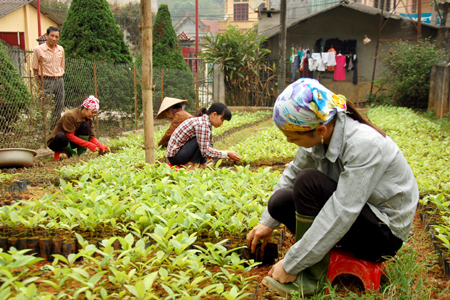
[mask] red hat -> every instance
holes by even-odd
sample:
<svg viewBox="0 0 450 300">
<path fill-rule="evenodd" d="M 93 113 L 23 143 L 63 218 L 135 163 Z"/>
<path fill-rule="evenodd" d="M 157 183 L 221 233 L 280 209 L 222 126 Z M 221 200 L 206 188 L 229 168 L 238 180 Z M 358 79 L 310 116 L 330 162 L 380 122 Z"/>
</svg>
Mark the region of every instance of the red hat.
<svg viewBox="0 0 450 300">
<path fill-rule="evenodd" d="M 82 106 L 83 106 L 88 109 L 96 112 L 97 111 L 99 110 L 99 100 L 92 95 L 91 94 L 88 98 L 83 101 Z"/>
</svg>

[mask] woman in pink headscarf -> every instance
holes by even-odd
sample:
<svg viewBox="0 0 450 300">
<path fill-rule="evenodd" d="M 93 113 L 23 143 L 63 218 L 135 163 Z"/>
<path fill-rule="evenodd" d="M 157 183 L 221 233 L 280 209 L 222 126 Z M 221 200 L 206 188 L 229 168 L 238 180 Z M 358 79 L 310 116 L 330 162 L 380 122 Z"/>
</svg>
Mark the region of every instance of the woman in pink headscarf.
<svg viewBox="0 0 450 300">
<path fill-rule="evenodd" d="M 55 161 L 59 158 L 60 153 L 65 152 L 69 157 L 81 155 L 85 153 L 87 148 L 93 152 L 99 151 L 102 154 L 106 152 L 110 152 L 110 148 L 102 144 L 95 138 L 93 130 L 93 123 L 92 119 L 97 113 L 99 109 L 99 100 L 91 95 L 83 101 L 81 107 L 70 110 L 65 113 L 57 123 L 56 127 L 53 129 L 47 142 L 47 146 L 55 152 Z"/>
</svg>

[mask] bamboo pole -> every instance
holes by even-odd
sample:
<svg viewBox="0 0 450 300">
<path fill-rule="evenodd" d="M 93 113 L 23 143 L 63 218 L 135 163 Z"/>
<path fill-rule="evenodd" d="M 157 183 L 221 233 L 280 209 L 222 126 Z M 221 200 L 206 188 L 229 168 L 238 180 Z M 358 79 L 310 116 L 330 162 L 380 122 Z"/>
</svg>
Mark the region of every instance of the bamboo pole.
<svg viewBox="0 0 450 300">
<path fill-rule="evenodd" d="M 371 82 L 370 95 L 369 93 L 370 97 L 372 95 L 374 79 L 375 79 L 375 75 L 377 62 L 378 53 L 379 45 L 381 34 L 381 30 L 383 18 L 384 8 L 384 0 L 382 0 L 381 2 L 380 0 L 381 6 L 380 18 L 379 27 L 377 41 L 375 53 L 374 64 L 372 78 Z"/>
<path fill-rule="evenodd" d="M 144 125 L 144 139 L 145 157 L 146 163 L 155 164 L 154 126 L 153 113 L 153 104 L 152 99 L 153 95 L 152 84 L 152 77 L 153 73 L 152 62 L 152 21 L 151 0 L 141 0 L 142 32 L 142 89 Z"/>
<path fill-rule="evenodd" d="M 136 66 L 134 66 L 134 88 L 135 104 L 135 132 L 137 129 L 137 98 L 137 79 L 136 70 Z"/>
<path fill-rule="evenodd" d="M 44 148 L 47 148 L 46 142 L 47 138 L 46 119 L 45 100 L 44 78 L 43 73 L 43 68 L 42 64 L 43 58 L 42 55 L 39 59 L 39 64 L 41 76 L 42 97 L 42 101 L 43 117 L 43 128 L 44 134 L 43 138 Z"/>
<path fill-rule="evenodd" d="M 287 8 L 286 4 L 286 0 L 281 0 L 280 5 L 280 18 L 279 51 L 279 58 L 278 81 L 278 86 L 277 90 L 279 95 L 284 91 L 286 83 L 286 37 L 287 33 L 286 20 L 286 10 Z"/>
<path fill-rule="evenodd" d="M 359 100 L 360 84 L 360 64 L 358 63 L 358 85 L 357 92 L 358 90 L 357 95 L 357 107 L 359 107 Z"/>
</svg>

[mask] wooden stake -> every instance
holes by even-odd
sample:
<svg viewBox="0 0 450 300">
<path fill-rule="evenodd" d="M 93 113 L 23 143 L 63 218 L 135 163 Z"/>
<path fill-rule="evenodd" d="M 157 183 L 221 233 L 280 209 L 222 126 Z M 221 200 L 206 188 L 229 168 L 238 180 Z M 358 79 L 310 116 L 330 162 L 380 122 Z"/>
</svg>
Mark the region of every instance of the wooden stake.
<svg viewBox="0 0 450 300">
<path fill-rule="evenodd" d="M 152 101 L 153 93 L 152 74 L 153 76 L 152 59 L 152 21 L 151 0 L 141 0 L 142 38 L 142 91 L 144 131 L 144 139 L 145 157 L 146 163 L 153 164 L 155 163 L 154 125 L 153 114 L 153 103 Z"/>
</svg>

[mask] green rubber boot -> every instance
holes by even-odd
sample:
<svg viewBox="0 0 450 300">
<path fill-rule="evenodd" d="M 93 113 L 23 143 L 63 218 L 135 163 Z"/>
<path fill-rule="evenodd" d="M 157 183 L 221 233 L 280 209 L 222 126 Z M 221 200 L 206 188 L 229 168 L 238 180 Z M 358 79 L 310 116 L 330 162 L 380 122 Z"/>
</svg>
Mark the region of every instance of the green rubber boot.
<svg viewBox="0 0 450 300">
<path fill-rule="evenodd" d="M 70 141 L 67 146 L 62 148 L 65 151 L 69 158 L 70 157 L 75 157 L 77 156 L 77 152 L 74 151 L 71 146 L 71 145 Z"/>
<path fill-rule="evenodd" d="M 84 154 L 86 152 L 86 148 L 78 145 L 77 148 L 77 152 L 78 156 L 80 156 Z M 78 136 L 79 138 L 84 140 L 87 141 L 89 140 L 89 136 L 80 136 L 82 135 Z"/>
<path fill-rule="evenodd" d="M 262 283 L 269 288 L 276 291 L 280 295 L 286 297 L 291 297 L 291 292 L 297 291 L 302 297 L 315 294 L 320 288 L 328 269 L 330 258 L 329 252 L 323 259 L 314 265 L 303 271 L 298 274 L 294 282 L 283 284 L 268 276 L 263 279 Z M 296 241 L 299 241 L 311 226 L 314 220 L 314 217 L 299 215 L 301 214 L 296 213 Z"/>
</svg>

